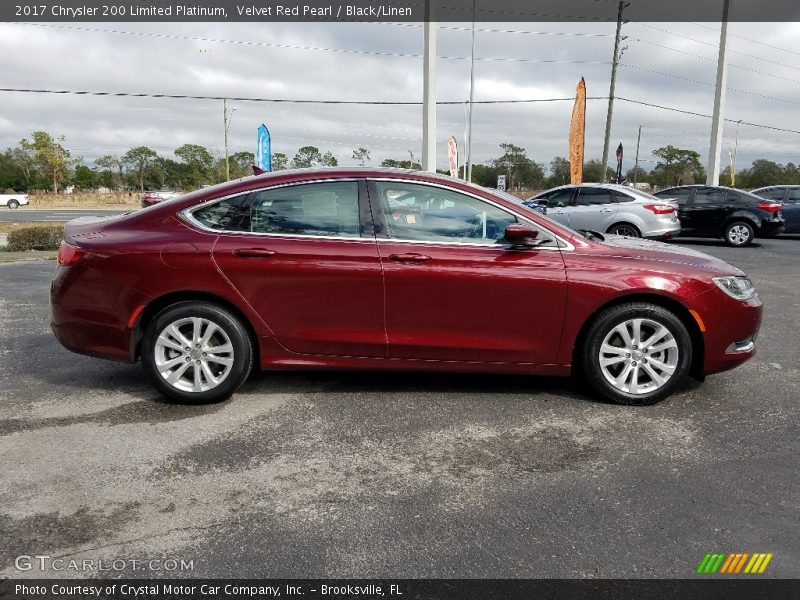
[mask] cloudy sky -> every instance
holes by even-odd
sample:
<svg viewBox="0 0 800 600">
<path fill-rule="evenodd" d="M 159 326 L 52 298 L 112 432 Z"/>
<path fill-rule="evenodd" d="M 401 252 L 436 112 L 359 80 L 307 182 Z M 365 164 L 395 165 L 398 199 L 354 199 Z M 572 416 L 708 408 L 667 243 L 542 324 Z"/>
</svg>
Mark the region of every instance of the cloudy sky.
<svg viewBox="0 0 800 600">
<path fill-rule="evenodd" d="M 302 99 L 420 101 L 422 97 L 422 64 L 423 30 L 421 24 L 293 23 L 83 23 L 40 25 L 4 23 L 0 25 L 0 87 Z M 88 162 L 104 154 L 121 154 L 133 146 L 146 145 L 166 156 L 183 143 L 200 143 L 219 155 L 223 153 L 222 101 L 214 100 L 96 97 L 2 92 L 0 96 L 0 148 L 13 146 L 36 129 L 67 137 L 65 146 Z M 578 79 L 585 76 L 589 96 L 607 96 L 615 23 L 517 23 L 477 23 L 475 77 L 475 100 L 523 100 L 573 97 Z M 350 164 L 353 147 L 370 148 L 373 166 L 385 158 L 421 157 L 421 106 L 367 106 L 295 105 L 235 100 L 230 130 L 230 151 L 254 151 L 257 125 L 267 123 L 273 135 L 273 151 L 293 155 L 299 146 L 312 145 L 334 152 L 341 164 Z M 623 27 L 625 49 L 618 75 L 617 96 L 707 114 L 712 112 L 719 24 L 628 22 Z M 800 131 L 800 60 L 798 23 L 731 23 L 726 118 Z M 503 141 L 523 146 L 538 163 L 565 153 L 572 102 L 475 105 L 473 151 L 476 163 L 496 157 Z M 706 162 L 711 119 L 619 101 L 615 105 L 611 152 L 620 141 L 626 146 L 626 168 L 632 167 L 638 127 L 643 126 L 641 165 L 650 170 L 655 164 L 652 149 L 669 144 L 699 151 Z M 438 31 L 437 100 L 464 102 L 469 93 L 471 23 L 442 23 Z M 744 167 L 757 157 L 800 164 L 800 134 L 740 125 L 737 166 Z M 446 139 L 453 134 L 462 144 L 465 126 L 465 104 L 438 107 L 438 167 L 446 168 Z M 601 157 L 607 101 L 595 100 L 587 103 L 587 159 Z M 725 123 L 723 166 L 736 137 L 737 123 Z"/>
</svg>

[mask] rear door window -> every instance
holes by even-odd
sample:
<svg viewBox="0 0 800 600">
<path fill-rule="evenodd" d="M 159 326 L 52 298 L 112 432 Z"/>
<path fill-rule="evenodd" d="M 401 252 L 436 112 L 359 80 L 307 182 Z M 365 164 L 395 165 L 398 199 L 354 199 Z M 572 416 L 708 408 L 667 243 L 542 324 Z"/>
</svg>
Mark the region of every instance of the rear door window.
<svg viewBox="0 0 800 600">
<path fill-rule="evenodd" d="M 610 204 L 614 202 L 614 192 L 611 190 L 599 188 L 581 188 L 579 191 L 576 203 L 577 206 L 586 206 Z"/>
</svg>

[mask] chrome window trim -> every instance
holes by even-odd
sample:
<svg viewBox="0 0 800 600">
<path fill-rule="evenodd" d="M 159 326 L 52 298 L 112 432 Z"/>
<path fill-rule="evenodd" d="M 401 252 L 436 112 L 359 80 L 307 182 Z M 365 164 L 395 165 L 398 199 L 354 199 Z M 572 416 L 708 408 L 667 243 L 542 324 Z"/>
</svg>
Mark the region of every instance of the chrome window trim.
<svg viewBox="0 0 800 600">
<path fill-rule="evenodd" d="M 210 228 L 194 217 L 193 213 L 207 206 L 232 198 L 287 187 L 307 184 L 341 182 L 353 182 L 358 183 L 366 178 L 350 177 L 348 178 L 327 178 L 277 184 L 235 193 L 205 201 L 200 204 L 185 208 L 178 212 L 178 216 L 185 222 L 203 231 L 220 235 L 242 235 L 265 236 L 285 238 L 303 238 L 345 241 L 363 241 L 374 243 L 375 237 L 364 237 L 360 235 L 353 237 L 282 233 L 243 231 Z"/>
<path fill-rule="evenodd" d="M 513 215 L 525 223 L 555 238 L 564 247 L 537 247 L 536 250 L 549 251 L 575 251 L 575 246 L 557 234 L 530 219 L 479 195 L 442 184 L 401 177 L 366 177 L 341 178 L 335 177 L 291 182 L 265 186 L 210 199 L 199 204 L 187 207 L 178 212 L 177 216 L 187 224 L 202 231 L 219 235 L 243 235 L 282 238 L 291 238 L 374 243 L 378 241 L 409 244 L 420 244 L 465 247 L 474 248 L 508 250 L 504 247 L 488 244 L 479 244 L 459 242 L 414 240 L 393 238 L 362 237 L 325 236 L 319 235 L 241 231 L 210 228 L 195 218 L 193 213 L 210 205 L 240 196 L 293 186 L 316 183 L 376 181 L 400 182 L 435 187 L 465 195 L 494 206 L 502 211 Z"/>
<path fill-rule="evenodd" d="M 409 183 L 439 188 L 468 196 L 480 201 L 485 202 L 501 210 L 514 216 L 523 222 L 539 230 L 544 231 L 564 245 L 564 247 L 549 248 L 545 247 L 536 247 L 535 250 L 558 251 L 574 251 L 575 247 L 560 236 L 539 224 L 493 201 L 473 193 L 441 184 L 398 177 L 367 177 L 367 181 L 384 181 Z M 432 244 L 454 246 L 469 247 L 492 248 L 497 246 L 490 244 L 475 244 L 459 242 L 413 240 L 398 238 L 383 238 L 378 241 L 388 241 L 401 243 Z"/>
</svg>

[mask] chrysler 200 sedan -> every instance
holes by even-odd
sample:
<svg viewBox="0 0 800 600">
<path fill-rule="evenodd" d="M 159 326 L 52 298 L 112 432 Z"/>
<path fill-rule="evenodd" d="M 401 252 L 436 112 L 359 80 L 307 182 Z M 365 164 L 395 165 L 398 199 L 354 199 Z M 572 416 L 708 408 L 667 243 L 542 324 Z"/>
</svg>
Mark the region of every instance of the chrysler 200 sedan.
<svg viewBox="0 0 800 600">
<path fill-rule="evenodd" d="M 484 189 L 450 178 L 421 172 L 381 169 L 338 168 L 279 172 L 247 178 L 195 192 L 175 200 L 122 216 L 71 220 L 67 225 L 51 287 L 52 330 L 66 349 L 117 361 L 139 361 L 157 389 L 172 399 L 196 404 L 230 398 L 255 366 L 267 370 L 328 368 L 566 375 L 579 372 L 598 394 L 623 404 L 648 405 L 668 397 L 689 374 L 697 378 L 733 368 L 753 356 L 762 313 L 761 303 L 745 273 L 704 253 L 644 240 L 571 230 L 533 210 Z"/>
</svg>

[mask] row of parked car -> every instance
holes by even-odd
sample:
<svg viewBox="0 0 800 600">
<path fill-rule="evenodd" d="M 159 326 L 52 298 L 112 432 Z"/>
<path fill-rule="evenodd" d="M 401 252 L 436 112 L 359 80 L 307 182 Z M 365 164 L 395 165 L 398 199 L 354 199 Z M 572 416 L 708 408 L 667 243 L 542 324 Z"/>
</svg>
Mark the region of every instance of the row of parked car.
<svg viewBox="0 0 800 600">
<path fill-rule="evenodd" d="M 750 193 L 728 187 L 696 185 L 674 187 L 662 190 L 653 195 L 628 186 L 612 184 L 583 184 L 560 186 L 523 201 L 525 205 L 546 214 L 558 222 L 571 228 L 660 240 L 665 240 L 678 236 L 722 238 L 731 246 L 741 247 L 749 245 L 757 237 L 769 237 L 782 233 L 800 233 L 800 185 L 774 186 L 759 189 Z"/>
</svg>

